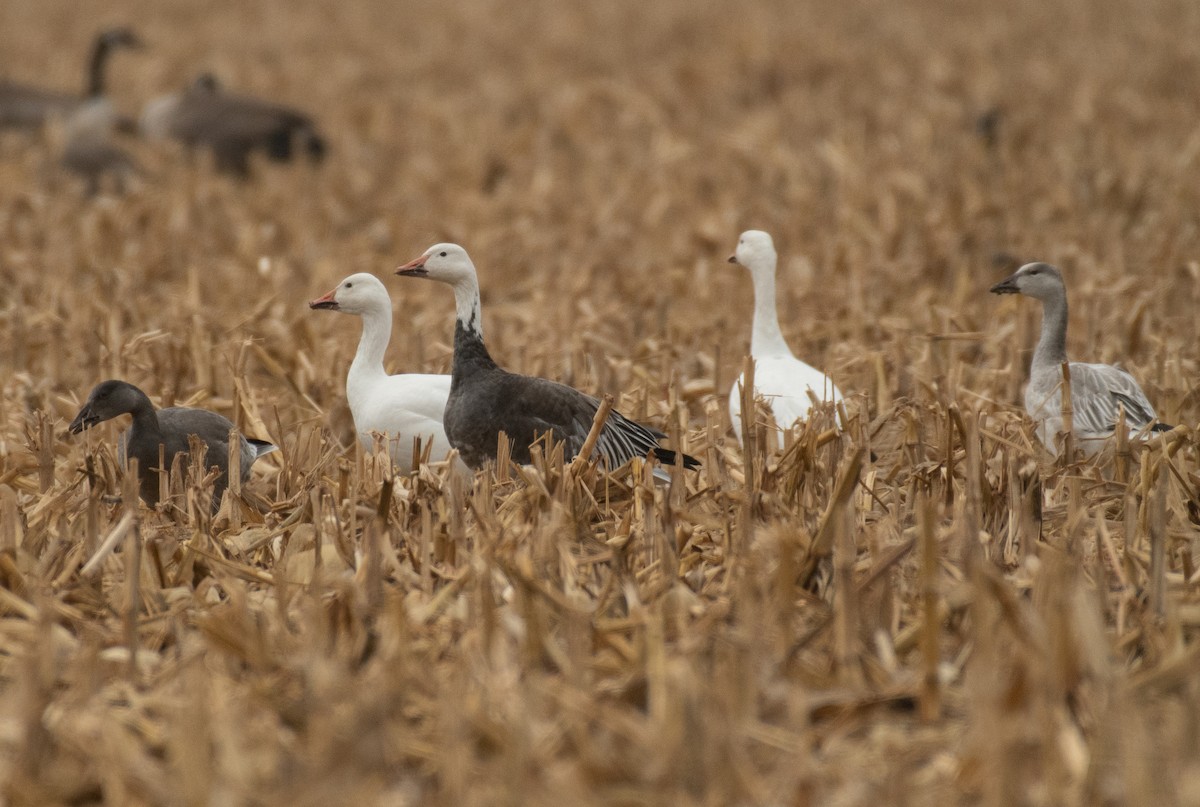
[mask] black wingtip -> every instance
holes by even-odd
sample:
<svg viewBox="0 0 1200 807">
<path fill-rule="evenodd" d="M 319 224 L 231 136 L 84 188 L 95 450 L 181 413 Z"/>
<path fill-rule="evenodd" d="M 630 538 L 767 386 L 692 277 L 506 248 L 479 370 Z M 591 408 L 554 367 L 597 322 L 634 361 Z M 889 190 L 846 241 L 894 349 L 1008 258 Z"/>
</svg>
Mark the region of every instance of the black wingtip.
<svg viewBox="0 0 1200 807">
<path fill-rule="evenodd" d="M 700 468 L 702 464 L 699 460 L 687 454 L 664 448 L 655 448 L 654 453 L 657 459 L 665 465 L 674 465 L 676 460 L 677 453 L 681 454 L 683 467 L 689 470 L 694 470 Z"/>
<path fill-rule="evenodd" d="M 1175 426 L 1159 422 L 1157 422 L 1149 429 L 1154 432 L 1167 432 L 1173 430 Z"/>
</svg>

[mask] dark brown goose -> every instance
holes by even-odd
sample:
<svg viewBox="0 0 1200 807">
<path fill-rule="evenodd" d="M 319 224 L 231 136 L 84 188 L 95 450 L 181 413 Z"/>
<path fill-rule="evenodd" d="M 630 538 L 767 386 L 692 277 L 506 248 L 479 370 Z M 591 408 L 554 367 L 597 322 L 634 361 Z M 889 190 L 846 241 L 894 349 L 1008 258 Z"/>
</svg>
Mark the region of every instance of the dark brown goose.
<svg viewBox="0 0 1200 807">
<path fill-rule="evenodd" d="M 175 455 L 189 451 L 189 435 L 195 435 L 207 445 L 205 462 L 208 467 L 216 466 L 220 474 L 214 485 L 212 509 L 217 510 L 227 483 L 229 435 L 235 425 L 222 415 L 207 410 L 184 407 L 173 407 L 156 410 L 147 395 L 136 386 L 120 380 L 108 380 L 97 385 L 69 426 L 70 433 L 76 434 L 101 422 L 126 414 L 132 415 L 132 427 L 120 436 L 119 457 L 123 465 L 131 457 L 138 461 L 141 498 L 152 506 L 159 502 L 159 446 L 163 446 L 166 469 L 170 471 Z M 269 442 L 241 437 L 240 460 L 242 483 L 249 479 L 251 466 L 256 459 L 277 449 Z"/>
<path fill-rule="evenodd" d="M 83 95 L 50 90 L 0 79 L 0 128 L 39 129 L 52 119 L 67 119 L 81 104 L 105 97 L 107 64 L 112 53 L 121 48 L 140 48 L 142 43 L 130 28 L 120 27 L 101 32 L 94 41 L 86 73 Z"/>
<path fill-rule="evenodd" d="M 251 154 L 257 151 L 276 162 L 289 162 L 300 152 L 315 162 L 321 161 L 327 146 L 310 117 L 293 108 L 244 95 L 226 92 L 211 74 L 202 74 L 185 91 L 154 99 L 144 109 L 138 126 L 148 139 L 175 139 L 192 148 L 204 148 L 212 152 L 217 170 L 244 177 L 249 174 Z"/>
<path fill-rule="evenodd" d="M 425 251 L 422 256 L 396 269 L 398 275 L 433 279 L 452 286 L 455 294 L 457 312 L 451 385 L 443 421 L 447 437 L 469 467 L 477 469 L 496 459 L 499 433 L 504 432 L 511 441 L 511 458 L 520 464 L 530 463 L 530 446 L 546 433 L 564 443 L 566 458 L 573 458 L 582 448 L 600 403 L 597 399 L 565 385 L 545 379 L 506 372 L 491 359 L 483 340 L 477 272 L 465 249 L 455 244 L 437 244 Z M 626 418 L 613 410 L 605 423 L 594 450 L 608 468 L 616 468 L 633 459 L 653 454 L 663 463 L 674 464 L 677 452 L 659 446 L 663 433 Z M 681 453 L 683 465 L 689 469 L 699 467 L 699 460 Z"/>
</svg>

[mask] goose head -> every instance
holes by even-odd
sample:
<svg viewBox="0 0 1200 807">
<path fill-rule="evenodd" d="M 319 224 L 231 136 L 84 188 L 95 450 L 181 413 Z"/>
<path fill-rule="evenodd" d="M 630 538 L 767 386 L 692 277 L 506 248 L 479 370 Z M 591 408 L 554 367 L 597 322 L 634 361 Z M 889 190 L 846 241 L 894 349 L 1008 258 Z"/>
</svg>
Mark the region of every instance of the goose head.
<svg viewBox="0 0 1200 807">
<path fill-rule="evenodd" d="M 465 249 L 457 244 L 441 243 L 430 247 L 419 257 L 397 268 L 396 274 L 401 276 L 430 278 L 454 286 L 470 282 L 477 282 L 475 268 Z"/>
<path fill-rule="evenodd" d="M 766 270 L 774 271 L 777 254 L 770 234 L 759 230 L 747 230 L 740 235 L 734 254 L 728 258 L 728 262 L 742 265 L 754 272 Z"/>
<path fill-rule="evenodd" d="M 126 382 L 118 380 L 107 380 L 94 387 L 85 403 L 68 427 L 70 433 L 76 434 L 99 423 L 136 410 L 145 396 L 137 388 Z"/>
<path fill-rule="evenodd" d="M 324 295 L 309 302 L 310 308 L 316 310 L 331 310 L 360 316 L 379 307 L 390 308 L 390 298 L 383 284 L 378 278 L 368 273 L 356 273 L 345 278 L 333 289 Z"/>
<path fill-rule="evenodd" d="M 1063 295 L 1065 288 L 1061 272 L 1058 268 L 1044 262 L 1037 262 L 1024 265 L 1009 277 L 991 287 L 990 292 L 997 294 L 1023 294 L 1044 301 Z"/>
<path fill-rule="evenodd" d="M 115 27 L 104 31 L 99 34 L 96 41 L 97 46 L 109 50 L 121 47 L 133 49 L 139 49 L 143 47 L 143 42 L 130 27 Z"/>
</svg>

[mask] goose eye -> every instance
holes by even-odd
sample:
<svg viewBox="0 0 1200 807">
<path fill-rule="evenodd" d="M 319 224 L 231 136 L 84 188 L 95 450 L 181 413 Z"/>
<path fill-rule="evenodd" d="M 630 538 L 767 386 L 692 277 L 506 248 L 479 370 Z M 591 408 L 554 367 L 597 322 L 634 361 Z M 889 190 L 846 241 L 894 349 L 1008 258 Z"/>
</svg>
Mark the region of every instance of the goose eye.
<svg viewBox="0 0 1200 807">
<path fill-rule="evenodd" d="M 449 254 L 445 251 L 443 251 L 439 253 L 440 257 L 447 257 L 447 254 Z"/>
<path fill-rule="evenodd" d="M 353 287 L 353 283 L 349 282 L 348 281 L 345 285 L 346 288 L 351 288 Z"/>
</svg>

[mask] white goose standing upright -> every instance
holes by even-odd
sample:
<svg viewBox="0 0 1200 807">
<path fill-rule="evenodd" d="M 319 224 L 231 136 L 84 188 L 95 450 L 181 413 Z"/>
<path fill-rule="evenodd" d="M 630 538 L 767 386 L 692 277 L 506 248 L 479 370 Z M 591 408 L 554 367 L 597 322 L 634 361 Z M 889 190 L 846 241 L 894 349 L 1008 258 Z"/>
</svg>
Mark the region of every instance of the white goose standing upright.
<svg viewBox="0 0 1200 807">
<path fill-rule="evenodd" d="M 432 441 L 430 459 L 443 460 L 452 447 L 441 424 L 450 388 L 450 375 L 405 373 L 391 376 L 384 370 L 383 359 L 391 336 L 392 314 L 390 297 L 381 281 L 369 273 L 358 273 L 347 277 L 331 291 L 309 303 L 311 309 L 330 310 L 360 316 L 363 328 L 357 351 L 347 374 L 346 393 L 358 436 L 365 449 L 373 449 L 373 433 L 386 434 L 390 454 L 397 467 L 406 472 L 414 467 L 413 437 L 420 437 L 423 446 Z"/>
<path fill-rule="evenodd" d="M 1038 438 L 1048 450 L 1057 453 L 1056 438 L 1063 429 L 1062 404 L 1062 363 L 1067 362 L 1066 345 L 1068 306 L 1064 280 L 1058 268 L 1046 263 L 1038 262 L 1024 265 L 1009 277 L 990 288 L 994 294 L 1023 294 L 1039 300 L 1044 304 L 1041 332 L 1030 367 L 1030 379 L 1025 391 L 1025 407 L 1036 426 Z M 1113 434 L 1123 406 L 1127 425 L 1131 431 L 1145 436 L 1149 431 L 1166 431 L 1173 427 L 1157 422 L 1155 410 L 1132 375 L 1114 365 L 1069 362 L 1073 434 L 1087 457 L 1096 454 Z"/>
<path fill-rule="evenodd" d="M 750 355 L 754 360 L 754 394 L 766 400 L 780 429 L 789 429 L 793 423 L 806 418 L 813 405 L 813 398 L 821 402 L 837 402 L 844 398 L 828 375 L 795 357 L 789 348 L 781 332 L 776 307 L 776 275 L 777 255 L 771 236 L 764 231 L 748 230 L 741 234 L 735 252 L 727 261 L 747 267 L 752 278 L 755 298 Z M 740 374 L 729 395 L 729 408 L 734 432 L 740 444 L 742 440 L 741 415 L 743 378 Z M 783 434 L 781 430 L 777 436 L 779 446 L 783 447 Z"/>
<path fill-rule="evenodd" d="M 511 460 L 521 464 L 531 463 L 531 446 L 547 432 L 564 444 L 567 460 L 579 453 L 590 431 L 601 401 L 572 388 L 550 380 L 507 372 L 494 363 L 483 342 L 479 285 L 475 268 L 465 249 L 455 244 L 435 244 L 416 259 L 397 268 L 397 275 L 430 278 L 453 287 L 457 312 L 451 387 L 444 415 L 445 432 L 468 466 L 476 470 L 496 460 L 499 434 L 503 431 L 511 441 Z M 617 468 L 632 459 L 652 453 L 663 463 L 673 464 L 677 452 L 658 446 L 663 433 L 627 419 L 612 409 L 595 444 L 596 456 L 610 468 Z M 685 468 L 696 468 L 700 462 L 685 454 L 680 455 Z"/>
</svg>

